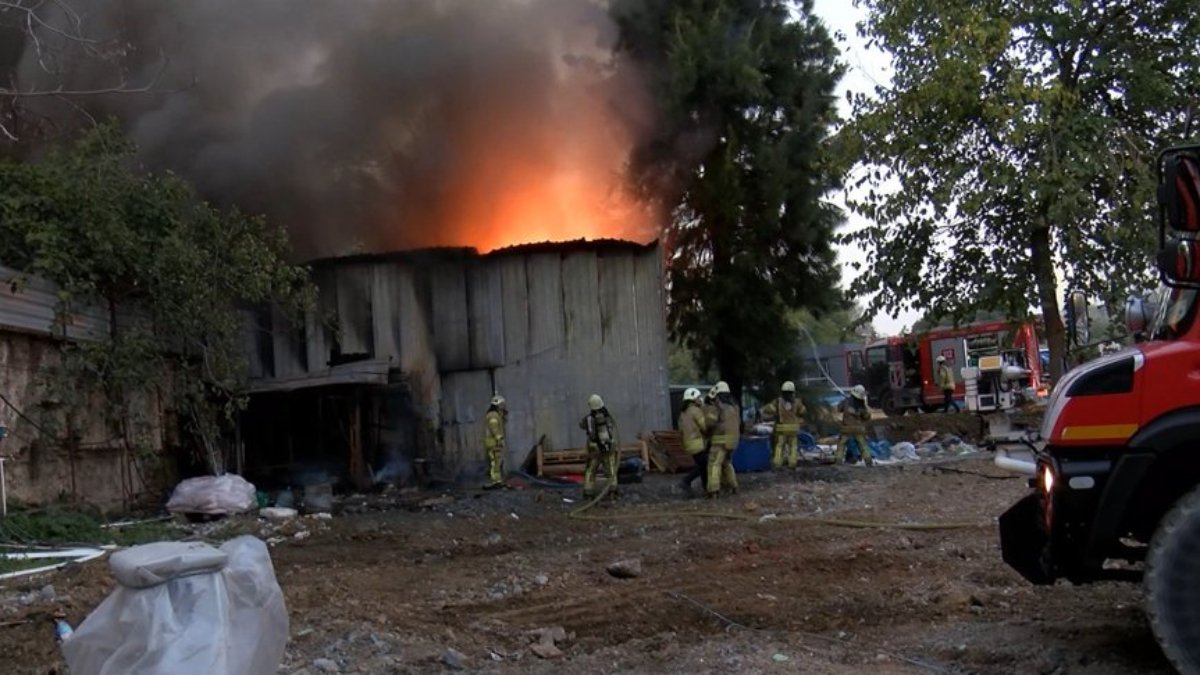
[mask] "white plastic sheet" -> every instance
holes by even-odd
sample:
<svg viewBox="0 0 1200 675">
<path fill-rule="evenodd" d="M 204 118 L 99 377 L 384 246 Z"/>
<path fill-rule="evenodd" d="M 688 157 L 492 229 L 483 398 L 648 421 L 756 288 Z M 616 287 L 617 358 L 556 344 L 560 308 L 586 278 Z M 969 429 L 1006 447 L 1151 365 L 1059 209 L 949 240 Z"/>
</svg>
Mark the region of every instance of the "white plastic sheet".
<svg viewBox="0 0 1200 675">
<path fill-rule="evenodd" d="M 193 513 L 218 515 L 242 513 L 256 507 L 256 491 L 254 485 L 234 473 L 220 476 L 208 476 L 186 479 L 176 486 L 167 504 L 167 510 L 173 513 Z"/>
<path fill-rule="evenodd" d="M 178 543 L 128 549 L 112 566 L 122 568 L 118 580 L 131 574 L 135 583 L 145 583 L 151 575 L 164 581 L 141 589 L 121 585 L 88 616 L 61 648 L 73 675 L 258 675 L 277 672 L 288 638 L 288 619 L 281 589 L 277 583 L 266 544 L 256 538 L 245 535 L 225 543 L 219 551 L 209 546 Z M 226 560 L 220 571 L 207 571 L 222 554 Z M 179 563 L 173 568 L 170 559 Z"/>
</svg>

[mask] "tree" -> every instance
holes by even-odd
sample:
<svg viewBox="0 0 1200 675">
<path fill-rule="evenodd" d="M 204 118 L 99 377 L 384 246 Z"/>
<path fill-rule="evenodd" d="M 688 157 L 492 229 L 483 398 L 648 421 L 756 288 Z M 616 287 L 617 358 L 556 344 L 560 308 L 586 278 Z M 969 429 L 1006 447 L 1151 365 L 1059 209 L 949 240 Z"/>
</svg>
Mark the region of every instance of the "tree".
<svg viewBox="0 0 1200 675">
<path fill-rule="evenodd" d="M 669 324 L 673 337 L 696 354 L 703 370 L 715 363 L 721 377 L 739 392 L 743 384 L 773 380 L 795 350 L 798 334 L 786 319 L 787 309 L 805 306 L 817 311 L 836 308 L 838 272 L 831 244 L 842 214 L 822 198 L 840 182 L 826 151 L 829 129 L 835 118 L 833 92 L 841 73 L 831 37 L 812 13 L 811 3 L 776 0 L 614 0 L 611 10 L 620 28 L 619 55 L 634 63 L 657 96 L 655 122 L 633 158 L 631 175 L 641 194 L 663 206 L 670 216 L 665 238 L 668 252 Z"/>
<path fill-rule="evenodd" d="M 108 312 L 110 329 L 107 341 L 64 343 L 62 364 L 49 391 L 69 420 L 72 411 L 95 403 L 90 394 L 100 392 L 108 419 L 128 444 L 133 436 L 127 427 L 131 402 L 141 397 L 165 395 L 185 429 L 198 439 L 213 471 L 221 471 L 219 436 L 242 406 L 246 377 L 245 340 L 247 325 L 242 309 L 273 303 L 294 318 L 314 304 L 307 269 L 290 265 L 284 232 L 237 212 L 222 212 L 197 199 L 184 183 L 173 176 L 148 174 L 133 162 L 133 149 L 112 125 L 101 125 L 70 146 L 54 149 L 39 163 L 0 160 L 0 261 L 21 271 L 49 279 L 61 286 L 57 316 L 64 330 L 74 312 L 97 304 Z"/>
<path fill-rule="evenodd" d="M 856 304 L 850 307 L 829 312 L 820 317 L 815 316 L 810 310 L 804 308 L 788 311 L 788 322 L 803 328 L 817 345 L 829 345 L 849 343 L 866 343 L 878 338 L 876 331 L 865 316 L 864 309 Z M 802 352 L 807 352 L 811 347 L 806 336 L 800 339 Z"/>
<path fill-rule="evenodd" d="M 1045 320 L 1054 379 L 1058 381 L 1066 345 L 1055 270 L 1071 285 L 1114 306 L 1129 289 L 1146 283 L 1153 244 L 1153 164 L 1156 151 L 1180 138 L 1184 115 L 1200 93 L 1200 6 L 1190 0 L 860 0 L 869 12 L 860 32 L 894 59 L 893 85 L 855 99 L 855 120 L 842 137 L 845 152 L 859 163 L 857 187 L 866 194 L 852 206 L 872 223 L 847 237 L 869 251 L 867 267 L 851 287 L 861 293 L 875 293 L 872 310 L 926 309 L 936 318 L 964 319 L 978 310 L 999 310 L 1012 319 L 1028 317 L 1031 305 L 1039 307 Z"/>
<path fill-rule="evenodd" d="M 83 98 L 118 95 L 155 93 L 160 79 L 169 64 L 164 56 L 157 70 L 138 81 L 131 81 L 120 60 L 121 56 L 133 47 L 116 36 L 96 28 L 94 12 L 76 8 L 71 0 L 0 0 L 0 102 L 0 143 L 23 140 L 18 133 L 38 122 L 25 116 L 24 104 L 37 100 L 55 99 L 85 115 L 74 101 Z M 78 88 L 67 85 L 68 76 L 85 62 L 103 79 L 94 86 Z"/>
</svg>

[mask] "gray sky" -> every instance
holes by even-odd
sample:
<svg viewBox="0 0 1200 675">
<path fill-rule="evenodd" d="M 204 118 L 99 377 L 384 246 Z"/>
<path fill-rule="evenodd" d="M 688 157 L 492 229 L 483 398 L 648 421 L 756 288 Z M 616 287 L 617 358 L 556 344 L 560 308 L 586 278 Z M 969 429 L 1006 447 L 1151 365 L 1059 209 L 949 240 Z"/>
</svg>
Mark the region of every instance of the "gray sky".
<svg viewBox="0 0 1200 675">
<path fill-rule="evenodd" d="M 842 118 L 848 118 L 851 112 L 846 99 L 846 91 L 871 93 L 877 84 L 886 85 L 890 80 L 890 61 L 887 55 L 880 50 L 868 48 L 865 40 L 857 36 L 856 23 L 865 18 L 865 10 L 855 6 L 852 0 L 814 0 L 814 12 L 822 18 L 832 32 L 842 34 L 839 44 L 847 71 L 839 89 L 839 105 Z M 897 318 L 884 315 L 875 316 L 873 322 L 877 330 L 884 334 L 896 334 L 919 318 L 920 312 L 902 312 Z M 865 260 L 863 252 L 853 247 L 843 247 L 839 252 L 839 259 L 843 265 L 843 283 L 848 284 L 854 273 L 846 263 Z M 848 228 L 861 227 L 865 221 L 859 216 L 850 214 Z M 834 201 L 844 206 L 842 195 L 838 195 Z"/>
</svg>

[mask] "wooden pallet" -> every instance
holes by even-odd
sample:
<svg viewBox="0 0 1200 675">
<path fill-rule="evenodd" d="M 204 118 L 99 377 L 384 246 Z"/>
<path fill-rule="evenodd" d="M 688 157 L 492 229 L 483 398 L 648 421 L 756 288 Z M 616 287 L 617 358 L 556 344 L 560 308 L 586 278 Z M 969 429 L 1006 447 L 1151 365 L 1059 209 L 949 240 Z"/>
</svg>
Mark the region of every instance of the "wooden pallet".
<svg viewBox="0 0 1200 675">
<path fill-rule="evenodd" d="M 687 453 L 683 448 L 681 434 L 677 431 L 655 431 L 650 434 L 651 456 L 652 465 L 656 470 L 668 473 L 672 473 L 690 470 L 695 464 L 693 456 Z"/>
<path fill-rule="evenodd" d="M 556 476 L 568 474 L 583 474 L 586 468 L 587 458 L 587 448 L 577 448 L 558 450 L 546 450 L 543 445 L 539 444 L 536 451 L 537 473 L 538 477 Z M 649 467 L 649 456 L 647 444 L 640 440 L 634 443 L 622 444 L 619 448 L 619 459 L 623 460 L 634 457 L 640 458 L 645 466 Z"/>
</svg>

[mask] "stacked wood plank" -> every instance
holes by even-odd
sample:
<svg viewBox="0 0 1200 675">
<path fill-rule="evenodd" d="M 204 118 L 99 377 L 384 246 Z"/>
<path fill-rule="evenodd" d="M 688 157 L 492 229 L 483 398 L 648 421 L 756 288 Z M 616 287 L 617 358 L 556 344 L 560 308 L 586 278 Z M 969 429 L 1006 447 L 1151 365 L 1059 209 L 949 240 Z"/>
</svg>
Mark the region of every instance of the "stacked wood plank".
<svg viewBox="0 0 1200 675">
<path fill-rule="evenodd" d="M 655 431 L 650 434 L 649 438 L 652 466 L 657 471 L 672 473 L 690 470 L 694 465 L 694 459 L 683 448 L 681 434 L 677 431 Z"/>
<path fill-rule="evenodd" d="M 587 448 L 578 448 L 558 450 L 548 450 L 540 443 L 536 448 L 537 458 L 537 476 L 546 477 L 585 473 L 587 457 Z M 640 458 L 645 466 L 650 466 L 647 442 L 639 440 L 633 443 L 622 444 L 619 449 L 619 456 L 621 461 L 634 457 Z"/>
</svg>

